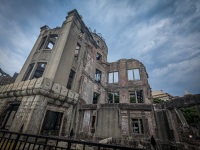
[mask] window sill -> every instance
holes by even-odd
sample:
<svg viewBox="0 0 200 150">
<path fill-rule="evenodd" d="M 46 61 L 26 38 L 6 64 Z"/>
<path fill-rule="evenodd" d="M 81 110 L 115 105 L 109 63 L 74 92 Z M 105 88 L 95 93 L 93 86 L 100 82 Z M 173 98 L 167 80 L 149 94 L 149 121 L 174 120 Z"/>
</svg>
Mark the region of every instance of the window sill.
<svg viewBox="0 0 200 150">
<path fill-rule="evenodd" d="M 107 84 L 114 85 L 118 85 L 119 83 L 120 82 L 116 82 L 114 83 L 109 83 Z"/>
<path fill-rule="evenodd" d="M 132 133 L 132 135 L 143 136 L 145 134 L 143 133 Z"/>
<path fill-rule="evenodd" d="M 141 81 L 141 79 L 135 79 L 133 80 L 127 80 L 130 81 Z"/>
</svg>

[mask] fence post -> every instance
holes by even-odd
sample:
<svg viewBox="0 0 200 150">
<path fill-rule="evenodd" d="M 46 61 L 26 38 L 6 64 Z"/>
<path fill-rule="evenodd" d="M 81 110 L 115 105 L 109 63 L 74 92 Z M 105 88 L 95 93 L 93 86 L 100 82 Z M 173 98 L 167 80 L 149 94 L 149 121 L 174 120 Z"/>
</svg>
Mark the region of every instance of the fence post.
<svg viewBox="0 0 200 150">
<path fill-rule="evenodd" d="M 15 140 L 14 144 L 12 148 L 12 150 L 15 150 L 20 137 L 20 133 L 17 133 L 17 136 Z"/>
<path fill-rule="evenodd" d="M 71 142 L 69 140 L 68 143 L 67 150 L 70 150 L 71 146 Z"/>
</svg>

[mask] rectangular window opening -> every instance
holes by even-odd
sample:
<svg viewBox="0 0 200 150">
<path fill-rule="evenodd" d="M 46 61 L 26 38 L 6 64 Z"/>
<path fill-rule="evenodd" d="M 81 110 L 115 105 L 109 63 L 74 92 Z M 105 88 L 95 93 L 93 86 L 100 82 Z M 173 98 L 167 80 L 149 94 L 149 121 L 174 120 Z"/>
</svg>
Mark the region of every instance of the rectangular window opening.
<svg viewBox="0 0 200 150">
<path fill-rule="evenodd" d="M 71 89 L 73 81 L 75 74 L 75 70 L 74 72 L 71 68 L 70 74 L 68 79 L 67 88 L 70 89 Z"/>
<path fill-rule="evenodd" d="M 114 103 L 119 103 L 119 93 L 117 92 L 115 93 L 114 94 Z"/>
<path fill-rule="evenodd" d="M 49 40 L 48 38 L 48 42 L 46 48 L 47 49 L 53 49 L 54 46 L 58 37 L 58 35 L 50 35 Z"/>
<path fill-rule="evenodd" d="M 97 53 L 96 54 L 96 60 L 99 62 L 101 62 L 102 56 L 101 54 Z"/>
<path fill-rule="evenodd" d="M 46 49 L 53 49 L 54 44 L 50 42 L 49 42 Z"/>
<path fill-rule="evenodd" d="M 135 91 L 131 92 L 130 93 L 130 103 L 136 103 L 136 98 Z"/>
<path fill-rule="evenodd" d="M 3 112 L 1 117 L 0 118 L 0 128 L 3 129 L 9 130 L 12 124 L 16 114 L 19 107 L 19 104 L 10 104 L 4 112 Z"/>
<path fill-rule="evenodd" d="M 108 103 L 113 103 L 113 93 L 108 93 Z"/>
<path fill-rule="evenodd" d="M 75 52 L 74 57 L 78 57 L 80 50 L 81 47 L 80 44 L 77 43 L 75 50 Z"/>
<path fill-rule="evenodd" d="M 143 134 L 144 132 L 143 128 L 143 124 L 142 119 L 133 119 L 131 120 L 132 122 L 132 130 L 134 135 L 134 133 L 139 134 Z"/>
<path fill-rule="evenodd" d="M 119 92 L 114 92 L 116 93 L 108 93 L 108 103 L 119 103 Z"/>
<path fill-rule="evenodd" d="M 99 82 L 100 84 L 101 82 L 101 74 L 102 74 L 100 70 L 96 69 L 95 76 L 95 81 Z"/>
<path fill-rule="evenodd" d="M 98 102 L 99 94 L 94 92 L 93 95 L 93 104 L 97 104 Z"/>
<path fill-rule="evenodd" d="M 109 83 L 113 83 L 113 73 L 109 73 Z"/>
<path fill-rule="evenodd" d="M 140 80 L 140 76 L 139 69 L 129 69 L 128 71 L 127 69 L 128 76 L 128 80 Z"/>
<path fill-rule="evenodd" d="M 139 90 L 141 91 L 136 91 L 137 95 L 137 99 L 138 103 L 143 103 L 144 102 L 143 97 L 143 90 Z"/>
<path fill-rule="evenodd" d="M 132 70 L 128 70 L 128 80 L 133 80 L 134 79 L 133 76 L 133 71 Z"/>
<path fill-rule="evenodd" d="M 47 36 L 46 36 L 42 38 L 40 45 L 38 49 L 39 50 L 43 49 L 45 42 L 47 38 Z"/>
<path fill-rule="evenodd" d="M 140 78 L 139 69 L 135 69 L 133 70 L 134 72 L 134 79 L 136 80 L 140 80 Z"/>
<path fill-rule="evenodd" d="M 109 77 L 108 82 L 109 83 L 118 83 L 118 72 L 112 72 L 108 74 L 108 79 Z"/>
<path fill-rule="evenodd" d="M 40 62 L 37 64 L 37 67 L 33 75 L 32 79 L 37 78 L 43 77 L 41 76 L 43 75 L 46 65 L 46 63 Z"/>
<path fill-rule="evenodd" d="M 143 92 L 143 90 L 138 90 L 140 91 L 132 91 L 128 92 L 130 93 L 130 103 L 144 103 Z"/>
<path fill-rule="evenodd" d="M 59 135 L 59 133 L 61 125 L 63 115 L 64 114 L 60 112 L 56 112 L 48 110 L 47 110 L 43 124 L 42 131 L 41 129 L 41 134 L 46 135 Z"/>
<path fill-rule="evenodd" d="M 117 83 L 118 81 L 118 72 L 114 72 L 114 81 L 112 82 Z"/>
<path fill-rule="evenodd" d="M 28 80 L 29 77 L 33 69 L 34 65 L 34 63 L 30 64 L 27 70 L 23 80 L 24 81 Z"/>
<path fill-rule="evenodd" d="M 95 131 L 95 126 L 96 116 L 94 116 L 93 115 L 92 120 L 91 133 L 94 133 Z"/>
<path fill-rule="evenodd" d="M 99 47 L 99 45 L 100 41 L 98 39 L 97 42 L 96 42 Z"/>
</svg>

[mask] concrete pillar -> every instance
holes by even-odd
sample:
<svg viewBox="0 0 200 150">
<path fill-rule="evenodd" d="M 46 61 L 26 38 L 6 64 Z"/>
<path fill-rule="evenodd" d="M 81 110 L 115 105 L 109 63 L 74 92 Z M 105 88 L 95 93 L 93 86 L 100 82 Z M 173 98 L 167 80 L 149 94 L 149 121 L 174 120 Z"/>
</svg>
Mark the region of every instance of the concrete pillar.
<svg viewBox="0 0 200 150">
<path fill-rule="evenodd" d="M 2 114 L 2 112 L 3 114 L 7 106 L 7 104 L 6 100 L 2 99 L 0 99 L 0 117 Z"/>
<path fill-rule="evenodd" d="M 171 110 L 167 112 L 169 112 L 169 115 L 172 120 L 171 123 L 172 121 L 172 126 L 175 140 L 176 142 L 180 142 L 180 137 L 179 139 L 180 130 L 179 132 L 180 128 L 179 130 L 178 120 L 176 119 L 178 119 L 176 113 L 174 109 Z"/>
<path fill-rule="evenodd" d="M 54 80 L 58 67 L 59 64 L 61 60 L 60 60 L 62 56 L 66 43 L 69 33 L 71 25 L 71 22 L 67 23 L 66 23 L 62 26 L 61 33 L 59 35 L 58 40 L 54 47 L 54 50 L 52 56 L 53 56 L 50 61 L 46 69 L 47 70 L 44 75 L 46 77 L 52 80 Z M 66 65 L 65 67 L 67 67 Z"/>
<path fill-rule="evenodd" d="M 66 132 L 65 133 L 68 137 L 70 133 L 70 132 L 73 127 L 72 125 L 73 115 L 73 105 L 72 105 L 68 108 L 67 113 L 67 118 L 66 119 L 67 121 L 65 125 Z"/>
<path fill-rule="evenodd" d="M 66 21 L 64 21 L 59 34 L 58 40 L 54 47 L 54 51 L 52 52 L 52 56 L 50 61 L 48 63 L 44 77 L 46 77 L 63 86 L 66 86 L 68 81 L 68 78 L 71 70 L 72 64 L 74 57 L 75 50 L 77 42 L 78 34 L 80 29 L 77 28 L 74 22 L 77 18 L 76 12 L 73 12 L 68 16 Z"/>
<path fill-rule="evenodd" d="M 24 129 L 24 132 L 34 134 L 39 134 L 40 131 L 42 127 L 43 122 L 45 115 L 47 104 L 48 98 L 45 98 L 47 97 L 37 95 L 35 98 L 33 104 L 32 102 L 31 110 L 29 116 L 29 118 L 27 120 L 27 125 Z"/>
<path fill-rule="evenodd" d="M 127 76 L 126 63 L 126 59 L 121 59 L 118 61 L 119 65 L 118 63 L 119 72 L 119 76 L 118 74 L 119 78 L 119 84 L 122 86 L 126 86 L 126 85 L 128 81 L 127 80 Z"/>
<path fill-rule="evenodd" d="M 27 124 L 26 120 L 29 115 L 31 108 L 31 106 L 34 100 L 35 96 L 24 96 L 20 105 L 14 119 L 10 129 L 10 131 L 17 132 L 18 132 L 26 126 L 26 122 Z"/>
<path fill-rule="evenodd" d="M 35 95 L 37 96 L 24 96 L 18 110 L 11 126 L 10 131 L 19 132 L 20 130 L 25 133 L 38 134 L 41 126 L 45 111 L 45 110 L 47 103 L 47 98 L 44 98 L 46 97 L 39 95 Z"/>
</svg>

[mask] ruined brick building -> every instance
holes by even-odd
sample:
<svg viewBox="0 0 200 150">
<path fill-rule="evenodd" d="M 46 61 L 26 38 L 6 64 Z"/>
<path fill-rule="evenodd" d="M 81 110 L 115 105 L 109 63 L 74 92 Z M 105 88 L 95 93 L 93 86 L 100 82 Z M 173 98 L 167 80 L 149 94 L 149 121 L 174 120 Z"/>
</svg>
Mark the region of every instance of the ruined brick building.
<svg viewBox="0 0 200 150">
<path fill-rule="evenodd" d="M 5 73 L 0 67 L 0 86 L 3 85 L 9 84 L 14 82 L 18 74 L 16 72 L 13 76 L 12 78 L 9 74 Z"/>
<path fill-rule="evenodd" d="M 166 115 L 163 120 L 162 108 L 158 106 L 153 107 L 151 100 L 151 89 L 148 82 L 148 75 L 144 66 L 140 61 L 133 59 L 121 59 L 116 62 L 107 62 L 108 49 L 106 43 L 101 35 L 89 30 L 76 10 L 71 10 L 60 28 L 58 27 L 52 29 L 47 26 L 41 27 L 40 34 L 18 76 L 14 83 L 0 87 L 0 117 L 1 127 L 11 131 L 38 134 L 60 136 L 68 136 L 73 129 L 74 136 L 78 138 L 82 137 L 86 138 L 101 139 L 111 137 L 119 140 L 128 139 L 133 139 L 137 141 L 148 139 L 152 134 L 157 139 L 167 142 L 170 136 L 178 140 L 178 133 L 176 133 L 176 127 L 171 121 L 170 127 L 165 127 Z"/>
</svg>

